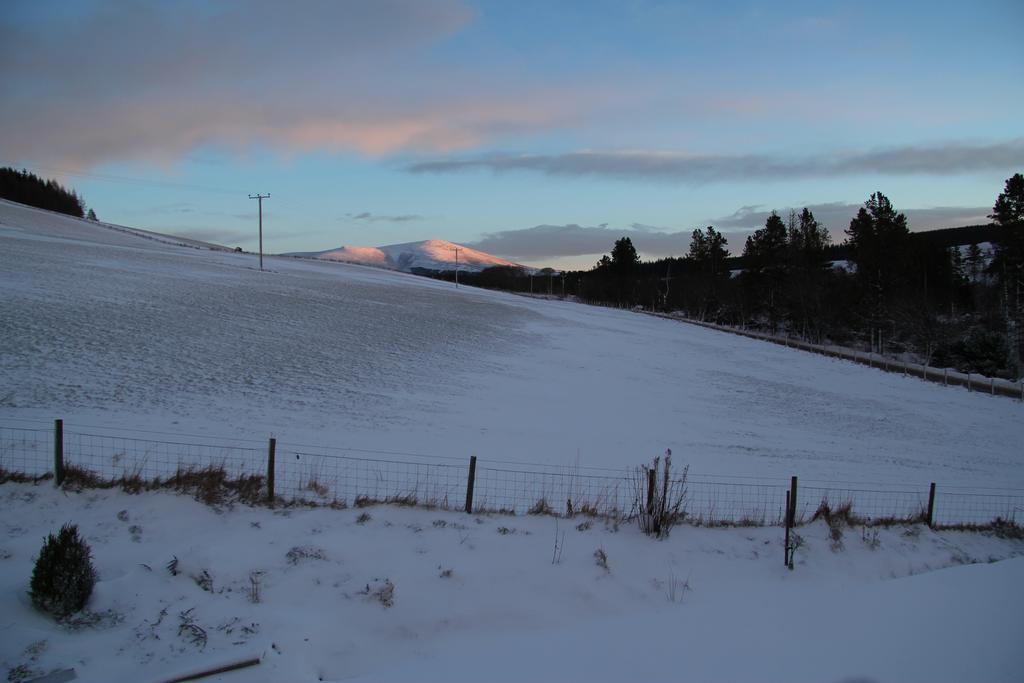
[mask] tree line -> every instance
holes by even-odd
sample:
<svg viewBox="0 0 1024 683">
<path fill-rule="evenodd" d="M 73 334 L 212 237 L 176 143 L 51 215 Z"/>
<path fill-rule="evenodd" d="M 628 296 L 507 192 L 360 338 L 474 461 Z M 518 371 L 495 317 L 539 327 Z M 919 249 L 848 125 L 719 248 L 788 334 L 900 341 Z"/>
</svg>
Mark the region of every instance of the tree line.
<svg viewBox="0 0 1024 683">
<path fill-rule="evenodd" d="M 1007 180 L 992 209 L 992 224 L 911 234 L 905 217 L 882 192 L 872 193 L 851 221 L 841 244 L 833 244 L 828 229 L 806 208 L 783 217 L 773 211 L 762 226 L 746 239 L 740 257 L 729 256 L 727 237 L 711 226 L 693 231 L 687 255 L 642 262 L 630 238 L 623 236 L 590 270 L 561 273 L 549 270 L 531 273 L 505 266 L 459 276 L 466 284 L 522 292 L 571 296 L 588 303 L 674 312 L 699 320 L 782 333 L 814 342 L 847 345 L 895 355 L 910 354 L 920 362 L 993 376 L 1020 378 L 1024 349 L 1024 177 L 1019 172 Z"/>
<path fill-rule="evenodd" d="M 43 179 L 24 169 L 20 171 L 9 167 L 2 167 L 0 171 L 0 197 L 16 202 L 81 218 L 87 216 L 84 199 L 73 190 L 69 190 L 53 179 Z M 96 220 L 95 212 L 91 208 L 88 212 L 88 219 Z"/>
</svg>

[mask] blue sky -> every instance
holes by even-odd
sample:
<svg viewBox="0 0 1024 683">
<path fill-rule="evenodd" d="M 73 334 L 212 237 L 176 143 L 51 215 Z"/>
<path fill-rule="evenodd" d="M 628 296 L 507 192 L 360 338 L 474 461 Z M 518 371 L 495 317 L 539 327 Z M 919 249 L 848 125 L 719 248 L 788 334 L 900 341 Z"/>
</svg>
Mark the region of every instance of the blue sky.
<svg viewBox="0 0 1024 683">
<path fill-rule="evenodd" d="M 272 193 L 265 205 L 265 246 L 271 252 L 382 245 L 437 237 L 467 244 L 531 265 L 590 266 L 620 235 L 629 235 L 645 258 L 685 253 L 692 229 L 712 224 L 726 232 L 735 253 L 768 211 L 810 206 L 839 239 L 851 216 L 872 191 L 883 190 L 917 230 L 983 221 L 1006 177 L 1024 169 L 1023 45 L 1024 6 L 1019 3 L 885 3 L 483 2 L 404 0 L 284 3 L 273 1 L 143 3 L 86 0 L 46 3 L 14 1 L 0 17 L 0 164 L 27 168 L 75 186 L 104 220 L 252 248 L 256 241 L 255 192 Z"/>
</svg>

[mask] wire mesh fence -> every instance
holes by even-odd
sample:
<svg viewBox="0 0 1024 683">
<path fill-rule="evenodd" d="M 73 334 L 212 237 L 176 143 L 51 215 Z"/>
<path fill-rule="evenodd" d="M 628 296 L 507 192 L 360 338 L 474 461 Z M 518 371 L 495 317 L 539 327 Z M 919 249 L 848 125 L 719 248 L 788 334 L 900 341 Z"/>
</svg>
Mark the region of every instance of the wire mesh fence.
<svg viewBox="0 0 1024 683">
<path fill-rule="evenodd" d="M 466 466 L 447 463 L 361 457 L 353 455 L 314 453 L 284 448 L 278 454 L 275 463 L 275 496 L 292 501 L 327 502 L 344 505 L 359 505 L 363 501 L 386 502 L 456 509 L 464 507 L 466 484 Z"/>
<path fill-rule="evenodd" d="M 474 503 L 474 510 L 493 510 L 518 514 L 531 513 L 564 514 L 627 515 L 632 508 L 635 498 L 629 478 L 599 471 L 590 471 L 572 467 L 550 468 L 534 465 L 518 468 L 511 464 L 506 464 L 501 467 L 480 466 L 476 471 Z"/>
<path fill-rule="evenodd" d="M 108 482 L 129 479 L 151 482 L 185 472 L 213 468 L 222 470 L 227 478 L 262 477 L 276 501 L 349 506 L 381 502 L 465 510 L 470 479 L 473 485 L 472 511 L 518 514 L 593 515 L 630 518 L 647 503 L 648 485 L 643 468 L 599 468 L 491 461 L 480 462 L 471 478 L 469 459 L 415 454 L 282 444 L 277 448 L 270 480 L 268 447 L 255 440 L 242 445 L 208 443 L 216 439 L 186 436 L 171 441 L 104 433 L 98 429 L 65 428 L 58 444 L 53 429 L 0 426 L 0 472 L 34 478 L 54 472 L 55 452 L 62 452 L 64 465 Z M 935 526 L 986 525 L 998 520 L 1013 523 L 1024 522 L 1024 490 L 939 486 L 932 501 L 928 484 L 848 483 L 807 480 L 800 485 L 793 517 L 797 523 L 809 521 L 824 502 L 832 511 L 848 507 L 850 518 L 872 523 L 930 519 Z M 783 525 L 790 480 L 691 474 L 682 479 L 682 470 L 673 470 L 672 481 L 683 493 L 684 519 L 698 525 Z"/>
<path fill-rule="evenodd" d="M 811 519 L 820 507 L 827 506 L 832 511 L 848 507 L 850 517 L 870 521 L 895 520 L 926 520 L 929 500 L 929 485 L 917 488 L 877 484 L 855 487 L 848 485 L 833 485 L 816 482 L 808 482 L 801 487 L 796 509 L 796 519 L 803 522 Z"/>
<path fill-rule="evenodd" d="M 898 373 L 946 386 L 965 387 L 969 391 L 988 393 L 993 396 L 1003 396 L 1024 402 L 1024 378 L 1006 379 L 970 373 L 963 373 L 951 368 L 937 368 L 925 364 L 913 363 L 873 350 L 869 351 L 827 344 L 816 343 L 792 336 L 771 334 L 754 329 L 693 319 L 674 313 L 660 313 L 648 311 L 649 315 L 676 320 L 703 327 L 799 349 L 821 355 L 848 360 L 890 373 Z"/>
<path fill-rule="evenodd" d="M 1013 524 L 1024 523 L 1024 491 L 1001 491 L 970 489 L 957 487 L 945 487 L 937 492 L 936 497 L 934 523 L 939 526 L 972 525 L 987 525 L 998 519 Z"/>
<path fill-rule="evenodd" d="M 266 452 L 255 448 L 208 444 L 185 441 L 162 441 L 89 433 L 66 431 L 64 433 L 64 467 L 73 467 L 107 481 L 136 477 L 144 481 L 152 481 L 173 476 L 178 472 L 193 471 L 209 468 L 223 469 L 229 479 L 237 479 L 245 476 L 262 475 L 266 470 Z"/>
<path fill-rule="evenodd" d="M 35 429 L 11 427 L 0 427 L 0 470 L 29 477 L 39 477 L 51 472 L 53 468 L 53 439 L 54 433 L 52 429 Z"/>
<path fill-rule="evenodd" d="M 783 523 L 788 483 L 756 483 L 708 480 L 700 477 L 696 477 L 687 483 L 686 510 L 692 522 L 707 525 L 725 524 L 748 525 L 779 525 Z"/>
</svg>

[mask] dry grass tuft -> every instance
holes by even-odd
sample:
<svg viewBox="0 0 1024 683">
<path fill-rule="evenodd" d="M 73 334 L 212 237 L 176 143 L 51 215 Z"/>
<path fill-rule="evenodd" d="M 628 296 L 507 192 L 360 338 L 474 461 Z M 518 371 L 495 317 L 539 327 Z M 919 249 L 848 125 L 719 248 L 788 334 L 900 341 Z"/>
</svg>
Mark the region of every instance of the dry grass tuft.
<svg viewBox="0 0 1024 683">
<path fill-rule="evenodd" d="M 415 507 L 419 501 L 414 493 L 409 493 L 404 495 L 398 495 L 387 498 L 384 502 L 388 504 L 396 505 L 402 507 Z"/>
<path fill-rule="evenodd" d="M 555 515 L 554 511 L 547 501 L 545 497 L 540 497 L 528 511 L 528 514 L 533 515 Z"/>
<path fill-rule="evenodd" d="M 34 484 L 54 478 L 53 474 L 49 472 L 38 476 L 32 476 L 10 471 L 0 467 L 0 485 L 8 482 L 19 483 L 30 483 Z"/>
</svg>

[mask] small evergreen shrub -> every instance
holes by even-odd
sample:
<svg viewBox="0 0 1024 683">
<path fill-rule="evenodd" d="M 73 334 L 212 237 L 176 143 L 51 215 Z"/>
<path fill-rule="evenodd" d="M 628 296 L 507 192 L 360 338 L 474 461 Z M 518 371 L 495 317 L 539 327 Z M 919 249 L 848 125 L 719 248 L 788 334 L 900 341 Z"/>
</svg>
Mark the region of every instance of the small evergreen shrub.
<svg viewBox="0 0 1024 683">
<path fill-rule="evenodd" d="M 86 604 L 93 590 L 96 578 L 96 573 L 91 561 L 91 551 L 87 543 L 79 536 L 77 525 L 64 524 L 56 537 L 52 533 L 46 539 L 34 566 L 30 587 L 30 596 L 34 606 L 59 618 L 63 618 L 81 610 Z"/>
</svg>

